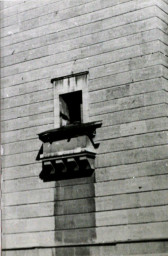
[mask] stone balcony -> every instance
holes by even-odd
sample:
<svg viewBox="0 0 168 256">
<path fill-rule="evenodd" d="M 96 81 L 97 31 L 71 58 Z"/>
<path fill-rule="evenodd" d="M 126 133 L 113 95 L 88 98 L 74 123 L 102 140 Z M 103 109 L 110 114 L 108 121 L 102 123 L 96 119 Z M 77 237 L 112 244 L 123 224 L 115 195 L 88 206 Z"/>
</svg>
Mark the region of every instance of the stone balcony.
<svg viewBox="0 0 168 256">
<path fill-rule="evenodd" d="M 84 123 L 67 125 L 57 129 L 53 129 L 39 134 L 39 139 L 43 142 L 42 149 L 39 153 L 37 159 L 42 161 L 42 170 L 40 174 L 40 178 L 45 181 L 49 181 L 72 178 L 90 176 L 94 172 L 95 166 L 95 162 L 96 150 L 98 147 L 100 145 L 94 142 L 96 131 L 96 129 L 100 127 L 102 123 L 100 122 L 91 122 L 89 123 Z"/>
</svg>

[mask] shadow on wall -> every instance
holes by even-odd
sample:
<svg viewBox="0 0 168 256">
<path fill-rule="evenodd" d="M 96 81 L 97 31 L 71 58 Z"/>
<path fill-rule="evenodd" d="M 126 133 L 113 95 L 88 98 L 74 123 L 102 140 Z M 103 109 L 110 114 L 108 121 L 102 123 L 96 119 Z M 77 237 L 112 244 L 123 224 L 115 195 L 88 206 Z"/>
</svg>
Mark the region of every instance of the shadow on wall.
<svg viewBox="0 0 168 256">
<path fill-rule="evenodd" d="M 79 247 L 85 244 L 92 244 L 96 237 L 95 226 L 96 226 L 95 213 L 95 204 L 94 177 L 94 173 L 89 177 L 72 179 L 70 180 L 63 180 L 56 183 L 55 194 L 54 217 L 55 215 L 55 243 L 65 247 L 67 246 L 75 246 Z M 69 248 L 68 255 L 78 255 L 77 253 L 80 249 L 74 249 L 76 251 L 70 254 L 69 250 L 73 251 L 73 248 Z M 90 255 L 87 248 L 87 255 Z M 78 254 L 80 255 L 84 255 L 86 254 Z"/>
</svg>

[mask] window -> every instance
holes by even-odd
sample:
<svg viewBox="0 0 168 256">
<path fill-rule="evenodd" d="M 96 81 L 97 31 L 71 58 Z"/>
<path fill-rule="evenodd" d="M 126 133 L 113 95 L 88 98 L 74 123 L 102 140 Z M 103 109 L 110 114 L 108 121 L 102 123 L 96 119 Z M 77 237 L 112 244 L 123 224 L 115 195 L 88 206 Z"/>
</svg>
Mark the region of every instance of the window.
<svg viewBox="0 0 168 256">
<path fill-rule="evenodd" d="M 42 160 L 42 170 L 40 174 L 40 178 L 45 181 L 49 181 L 73 178 L 91 176 L 95 168 L 94 166 L 95 162 L 96 150 L 100 144 L 94 142 L 97 127 L 98 128 L 102 126 L 102 122 L 89 122 L 88 95 L 87 72 L 83 73 L 52 79 L 51 81 L 54 85 L 54 115 L 55 127 L 54 129 L 45 131 L 39 134 L 39 139 L 43 142 L 43 146 L 41 148 L 36 159 L 38 160 Z"/>
<path fill-rule="evenodd" d="M 58 127 L 69 125 L 67 124 L 80 123 L 85 123 L 89 121 L 88 90 L 88 82 L 87 84 L 88 76 L 88 72 L 82 72 L 84 73 L 79 73 L 70 75 L 65 77 L 55 78 L 51 80 L 54 86 L 54 124 L 55 128 L 60 128 Z"/>
<path fill-rule="evenodd" d="M 60 114 L 60 126 L 65 126 L 69 124 L 79 123 L 83 122 L 82 117 L 83 112 L 82 105 L 82 91 L 78 91 L 74 92 L 68 93 L 60 95 L 59 96 Z"/>
</svg>

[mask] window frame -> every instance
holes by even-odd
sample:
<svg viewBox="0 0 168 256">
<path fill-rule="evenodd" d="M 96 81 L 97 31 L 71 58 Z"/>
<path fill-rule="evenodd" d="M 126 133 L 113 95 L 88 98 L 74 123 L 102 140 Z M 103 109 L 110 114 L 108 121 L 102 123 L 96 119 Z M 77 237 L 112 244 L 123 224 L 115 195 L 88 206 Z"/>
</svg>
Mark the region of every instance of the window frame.
<svg viewBox="0 0 168 256">
<path fill-rule="evenodd" d="M 60 101 L 59 99 L 60 95 L 74 92 L 78 91 L 82 91 L 82 104 L 83 110 L 82 117 L 83 123 L 89 122 L 89 106 L 88 81 L 88 72 L 82 72 L 84 73 L 73 74 L 68 76 L 52 79 L 51 82 L 53 83 L 54 87 L 54 128 L 60 128 Z"/>
</svg>

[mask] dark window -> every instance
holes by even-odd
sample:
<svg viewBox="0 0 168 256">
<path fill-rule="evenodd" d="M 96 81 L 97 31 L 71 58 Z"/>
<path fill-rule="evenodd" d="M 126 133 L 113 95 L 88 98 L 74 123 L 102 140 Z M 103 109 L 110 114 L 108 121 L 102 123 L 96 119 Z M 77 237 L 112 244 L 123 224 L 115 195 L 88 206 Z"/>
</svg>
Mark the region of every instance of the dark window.
<svg viewBox="0 0 168 256">
<path fill-rule="evenodd" d="M 76 91 L 69 93 L 60 95 L 59 97 L 60 107 L 60 126 L 65 126 L 69 124 L 77 123 L 81 123 L 82 121 L 82 91 Z"/>
</svg>

